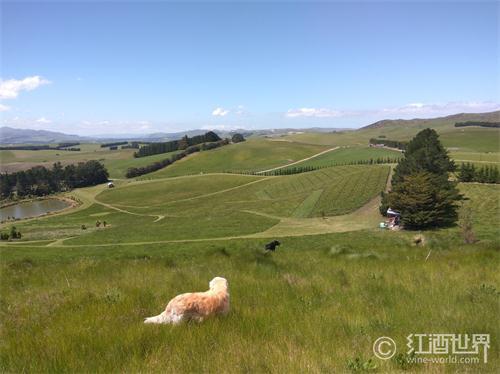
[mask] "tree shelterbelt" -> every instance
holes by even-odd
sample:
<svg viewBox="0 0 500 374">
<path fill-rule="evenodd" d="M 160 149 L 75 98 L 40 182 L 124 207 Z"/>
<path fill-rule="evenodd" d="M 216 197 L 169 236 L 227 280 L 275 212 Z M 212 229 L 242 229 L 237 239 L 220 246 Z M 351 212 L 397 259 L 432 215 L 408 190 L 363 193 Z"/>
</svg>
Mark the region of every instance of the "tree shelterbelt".
<svg viewBox="0 0 500 374">
<path fill-rule="evenodd" d="M 82 162 L 76 165 L 68 165 L 63 168 L 60 163 L 55 163 L 50 170 L 42 166 L 37 166 L 27 170 L 9 174 L 0 174 L 0 193 L 2 198 L 8 198 L 15 193 L 18 197 L 22 197 L 31 195 L 36 196 L 42 196 L 61 191 L 68 190 L 79 187 L 83 187 L 95 185 L 108 181 L 108 171 L 99 161 L 91 160 L 86 162 Z"/>
<path fill-rule="evenodd" d="M 134 153 L 134 157 L 143 157 L 157 154 L 173 152 L 179 150 L 184 150 L 191 146 L 200 144 L 204 143 L 217 142 L 222 140 L 215 132 L 210 131 L 202 135 L 194 136 L 190 138 L 185 136 L 179 140 L 175 140 L 166 142 L 151 143 L 141 147 L 138 151 Z"/>
<path fill-rule="evenodd" d="M 421 229 L 453 225 L 458 219 L 459 201 L 464 199 L 459 192 L 455 182 L 449 180 L 449 173 L 455 171 L 455 164 L 449 157 L 446 150 L 441 143 L 435 129 L 425 129 L 419 133 L 408 143 L 404 156 L 396 167 L 392 179 L 392 190 L 388 193 L 383 195 L 381 207 L 381 212 L 385 213 L 388 207 L 401 213 L 401 220 L 404 226 L 409 229 Z"/>
</svg>

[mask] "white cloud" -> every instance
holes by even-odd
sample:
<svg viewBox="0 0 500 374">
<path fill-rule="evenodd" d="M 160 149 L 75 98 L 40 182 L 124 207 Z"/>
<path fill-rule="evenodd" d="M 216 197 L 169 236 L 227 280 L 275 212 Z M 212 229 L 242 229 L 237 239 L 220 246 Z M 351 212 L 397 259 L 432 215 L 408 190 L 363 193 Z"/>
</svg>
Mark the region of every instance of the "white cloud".
<svg viewBox="0 0 500 374">
<path fill-rule="evenodd" d="M 229 110 L 224 109 L 220 107 L 218 107 L 212 111 L 212 115 L 221 117 L 226 116 L 229 112 Z"/>
<path fill-rule="evenodd" d="M 21 91 L 30 91 L 35 89 L 43 85 L 51 83 L 51 82 L 39 76 L 33 76 L 18 80 L 14 79 L 4 80 L 0 81 L 0 99 L 14 99 L 18 96 Z"/>
<path fill-rule="evenodd" d="M 244 128 L 248 128 L 249 127 L 244 127 L 233 125 L 225 125 L 221 124 L 219 125 L 206 125 L 199 127 L 203 130 L 210 130 L 215 131 L 213 130 L 228 131 L 232 131 Z"/>
<path fill-rule="evenodd" d="M 10 110 L 10 107 L 6 105 L 4 105 L 0 103 L 0 112 L 4 112 Z"/>
<path fill-rule="evenodd" d="M 343 115 L 344 113 L 340 111 L 333 110 L 325 108 L 300 108 L 296 109 L 289 109 L 285 115 L 285 116 L 290 118 L 301 117 L 313 117 L 320 118 L 339 117 Z"/>
<path fill-rule="evenodd" d="M 44 124 L 48 124 L 52 123 L 52 121 L 48 119 L 44 118 L 46 117 L 41 117 L 36 120 L 37 123 Z"/>
<path fill-rule="evenodd" d="M 464 112 L 484 112 L 500 110 L 500 104 L 498 103 L 487 101 L 463 101 L 461 102 L 433 103 L 411 103 L 399 107 L 385 108 L 380 111 L 380 113 L 385 114 L 416 115 L 441 115 L 454 114 Z"/>
</svg>

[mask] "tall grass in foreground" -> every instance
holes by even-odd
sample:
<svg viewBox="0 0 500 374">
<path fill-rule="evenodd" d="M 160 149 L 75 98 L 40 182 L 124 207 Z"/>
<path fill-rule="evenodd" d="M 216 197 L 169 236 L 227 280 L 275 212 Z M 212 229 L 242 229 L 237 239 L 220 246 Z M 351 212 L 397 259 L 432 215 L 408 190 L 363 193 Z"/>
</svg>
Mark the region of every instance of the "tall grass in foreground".
<svg viewBox="0 0 500 374">
<path fill-rule="evenodd" d="M 403 351 L 406 336 L 411 333 L 489 333 L 492 337 L 489 362 L 471 367 L 439 364 L 410 366 L 411 371 L 434 372 L 453 371 L 494 372 L 499 365 L 498 320 L 499 304 L 498 243 L 488 241 L 467 247 L 440 234 L 430 234 L 425 248 L 414 247 L 408 233 L 354 233 L 283 239 L 277 253 L 263 253 L 263 241 L 243 240 L 221 242 L 121 247 L 100 249 L 86 248 L 8 248 L 2 251 L 2 276 L 0 370 L 4 372 L 65 372 L 156 371 L 179 372 L 343 372 L 349 369 L 348 362 L 359 358 L 362 362 L 372 358 L 378 372 L 397 371 L 404 367 L 395 360 L 381 361 L 373 357 L 372 344 L 378 336 L 391 336 Z M 143 325 L 143 318 L 160 312 L 171 297 L 183 292 L 207 289 L 209 279 L 217 275 L 229 279 L 232 309 L 228 317 L 174 327 Z"/>
</svg>

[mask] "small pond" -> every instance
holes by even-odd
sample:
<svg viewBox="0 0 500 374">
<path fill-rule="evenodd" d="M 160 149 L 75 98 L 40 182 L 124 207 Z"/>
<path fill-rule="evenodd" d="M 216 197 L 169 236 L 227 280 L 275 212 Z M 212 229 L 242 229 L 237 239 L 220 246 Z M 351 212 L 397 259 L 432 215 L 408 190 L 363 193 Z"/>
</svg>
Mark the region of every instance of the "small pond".
<svg viewBox="0 0 500 374">
<path fill-rule="evenodd" d="M 14 205 L 7 206 L 0 209 L 0 221 L 4 221 L 8 219 L 14 217 L 17 219 L 29 218 L 39 216 L 51 212 L 59 211 L 72 205 L 69 202 L 57 199 L 46 199 L 44 200 L 37 200 L 19 203 Z"/>
</svg>

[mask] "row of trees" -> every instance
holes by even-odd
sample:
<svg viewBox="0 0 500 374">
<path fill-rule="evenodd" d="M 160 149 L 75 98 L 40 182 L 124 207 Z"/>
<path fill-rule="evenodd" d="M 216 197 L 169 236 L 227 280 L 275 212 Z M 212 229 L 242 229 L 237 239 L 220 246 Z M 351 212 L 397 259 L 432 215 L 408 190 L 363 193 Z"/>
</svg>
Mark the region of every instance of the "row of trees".
<svg viewBox="0 0 500 374">
<path fill-rule="evenodd" d="M 166 142 L 151 143 L 142 147 L 136 152 L 134 153 L 134 157 L 143 157 L 158 154 L 171 152 L 179 150 L 184 150 L 191 146 L 200 144 L 204 143 L 217 142 L 222 140 L 215 132 L 209 131 L 203 135 L 199 135 L 191 137 L 185 136 L 179 140 L 177 140 Z"/>
<path fill-rule="evenodd" d="M 492 165 L 488 165 L 477 168 L 473 164 L 469 163 L 462 163 L 458 173 L 458 180 L 461 182 L 468 182 L 491 183 L 500 183 L 500 173 L 497 166 Z"/>
<path fill-rule="evenodd" d="M 398 162 L 400 158 L 393 158 L 388 157 L 384 158 L 381 158 L 365 160 L 350 161 L 342 163 L 333 163 L 328 165 L 314 166 L 304 166 L 286 167 L 262 173 L 263 172 L 249 171 L 238 172 L 236 171 L 224 171 L 227 173 L 242 174 L 259 175 L 272 176 L 289 175 L 296 174 L 318 170 L 326 168 L 338 166 L 359 165 L 389 164 Z"/>
<path fill-rule="evenodd" d="M 73 165 L 68 165 L 64 167 L 59 162 L 54 164 L 51 169 L 41 166 L 37 166 L 30 169 L 9 174 L 0 174 L 0 195 L 3 199 L 12 197 L 14 193 L 19 197 L 34 196 L 44 196 L 49 194 L 74 188 L 90 186 L 106 182 L 108 179 L 108 172 L 104 166 L 98 161 L 93 160 Z"/>
<path fill-rule="evenodd" d="M 408 142 L 404 141 L 391 140 L 387 139 L 376 138 L 372 138 L 369 140 L 369 144 L 374 145 L 382 145 L 387 147 L 396 148 L 401 150 L 405 150 L 407 145 L 408 145 Z"/>
<path fill-rule="evenodd" d="M 22 145 L 8 146 L 4 146 L 0 147 L 0 150 L 28 150 L 32 151 L 43 150 L 60 150 L 75 151 L 79 151 L 81 148 L 74 148 L 75 145 L 79 145 L 79 142 L 72 142 L 70 143 L 60 143 L 56 146 L 44 145 Z"/>
<path fill-rule="evenodd" d="M 124 145 L 128 144 L 128 141 L 118 141 L 116 142 L 104 143 L 99 146 L 102 148 L 104 148 L 117 146 Z"/>
<path fill-rule="evenodd" d="M 168 166 L 192 153 L 208 150 L 220 147 L 229 144 L 229 139 L 225 139 L 217 142 L 208 143 L 204 143 L 200 145 L 191 146 L 187 148 L 181 152 L 174 154 L 169 158 L 159 161 L 153 163 L 142 167 L 133 167 L 128 169 L 126 173 L 126 178 L 132 178 L 136 177 L 156 171 Z"/>
<path fill-rule="evenodd" d="M 492 122 L 472 121 L 466 121 L 468 122 L 463 122 L 455 123 L 454 127 L 464 127 L 475 126 L 491 128 L 500 128 L 500 122 Z"/>
<path fill-rule="evenodd" d="M 385 215 L 389 207 L 401 214 L 401 221 L 406 228 L 419 229 L 453 225 L 458 219 L 458 203 L 465 198 L 459 193 L 456 183 L 449 180 L 449 173 L 455 171 L 455 164 L 449 157 L 447 152 L 441 143 L 435 130 L 425 129 L 417 134 L 408 144 L 403 158 L 396 167 L 392 179 L 392 188 L 390 192 L 382 195 L 382 202 L 380 208 L 381 213 Z"/>
</svg>

